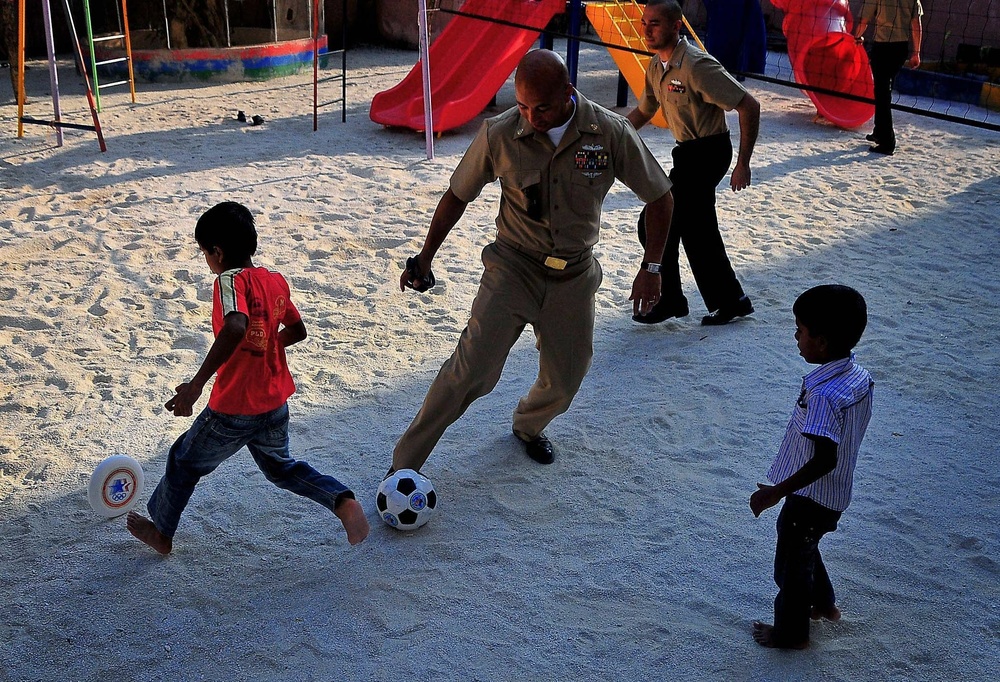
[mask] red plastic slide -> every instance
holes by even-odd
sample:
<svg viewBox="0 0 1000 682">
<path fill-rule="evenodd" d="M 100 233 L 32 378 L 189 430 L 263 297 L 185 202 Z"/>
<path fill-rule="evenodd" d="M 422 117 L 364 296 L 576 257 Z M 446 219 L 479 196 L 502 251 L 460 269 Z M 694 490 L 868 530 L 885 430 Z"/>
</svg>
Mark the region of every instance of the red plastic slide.
<svg viewBox="0 0 1000 682">
<path fill-rule="evenodd" d="M 523 26 L 530 26 L 532 30 L 456 15 L 429 48 L 433 132 L 440 132 L 461 126 L 476 117 L 493 98 L 553 16 L 565 10 L 565 0 L 469 0 L 461 8 L 462 12 L 496 19 Z M 422 132 L 425 128 L 422 77 L 422 65 L 420 60 L 398 85 L 375 96 L 370 107 L 370 120 L 383 125 L 403 127 Z"/>
<path fill-rule="evenodd" d="M 785 12 L 782 28 L 788 42 L 788 51 L 796 81 L 802 84 L 869 98 L 874 94 L 873 80 L 867 54 L 851 35 L 852 19 L 847 0 L 771 0 L 774 5 Z M 857 128 L 874 116 L 874 108 L 872 104 L 807 90 L 805 94 L 811 99 L 821 115 L 841 128 Z"/>
</svg>

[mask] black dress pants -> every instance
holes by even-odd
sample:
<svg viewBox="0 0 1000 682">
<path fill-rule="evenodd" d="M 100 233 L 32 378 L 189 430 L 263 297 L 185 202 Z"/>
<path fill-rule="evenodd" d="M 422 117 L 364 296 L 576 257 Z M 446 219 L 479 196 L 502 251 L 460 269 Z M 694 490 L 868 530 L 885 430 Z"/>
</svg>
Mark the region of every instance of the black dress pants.
<svg viewBox="0 0 1000 682">
<path fill-rule="evenodd" d="M 907 59 L 909 46 L 908 42 L 874 42 L 871 51 L 871 62 L 874 85 L 875 113 L 873 133 L 879 145 L 891 151 L 895 151 L 896 141 L 893 127 L 891 103 L 894 80 Z"/>
<path fill-rule="evenodd" d="M 708 311 L 713 312 L 724 306 L 734 305 L 745 293 L 735 275 L 722 240 L 715 208 L 717 186 L 729 170 L 733 151 L 729 132 L 676 144 L 672 152 L 673 167 L 669 174 L 671 180 L 674 203 L 672 220 L 662 262 L 661 278 L 662 304 L 679 307 L 687 302 L 682 292 L 679 268 L 679 245 L 683 244 L 695 281 Z M 639 217 L 638 232 L 640 242 L 645 245 L 645 208 Z"/>
</svg>

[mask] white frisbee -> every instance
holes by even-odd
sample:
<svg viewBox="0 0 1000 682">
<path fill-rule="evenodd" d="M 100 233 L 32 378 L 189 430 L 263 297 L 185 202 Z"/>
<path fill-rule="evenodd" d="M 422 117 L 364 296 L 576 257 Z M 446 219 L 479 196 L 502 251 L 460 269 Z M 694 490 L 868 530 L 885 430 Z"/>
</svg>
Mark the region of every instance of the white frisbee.
<svg viewBox="0 0 1000 682">
<path fill-rule="evenodd" d="M 142 468 L 138 461 L 128 455 L 112 455 L 100 463 L 92 474 L 88 488 L 88 497 L 91 507 L 99 514 L 106 517 L 115 517 L 127 512 L 136 502 L 143 487 L 144 478 Z"/>
</svg>

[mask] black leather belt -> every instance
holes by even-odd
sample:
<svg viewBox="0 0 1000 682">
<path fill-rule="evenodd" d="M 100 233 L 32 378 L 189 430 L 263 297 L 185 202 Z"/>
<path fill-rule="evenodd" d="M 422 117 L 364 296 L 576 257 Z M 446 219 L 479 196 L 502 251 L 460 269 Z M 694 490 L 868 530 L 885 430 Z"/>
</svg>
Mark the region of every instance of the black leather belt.
<svg viewBox="0 0 1000 682">
<path fill-rule="evenodd" d="M 531 249 L 503 237 L 498 233 L 496 241 L 523 254 L 544 265 L 545 267 L 556 270 L 563 270 L 570 265 L 578 263 L 592 256 L 592 249 L 588 248 L 573 256 L 566 258 L 558 257 Z"/>
</svg>

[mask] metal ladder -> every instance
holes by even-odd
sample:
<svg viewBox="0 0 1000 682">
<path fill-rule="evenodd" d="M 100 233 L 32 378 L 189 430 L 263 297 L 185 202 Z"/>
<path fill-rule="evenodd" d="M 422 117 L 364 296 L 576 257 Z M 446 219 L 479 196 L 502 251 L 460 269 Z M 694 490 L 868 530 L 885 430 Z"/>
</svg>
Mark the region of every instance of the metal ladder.
<svg viewBox="0 0 1000 682">
<path fill-rule="evenodd" d="M 102 89 L 128 84 L 130 89 L 132 103 L 136 103 L 133 65 L 126 0 L 116 0 L 115 6 L 118 22 L 118 32 L 114 33 L 95 36 L 93 32 L 89 0 L 83 0 L 83 11 L 89 49 L 91 73 L 97 111 L 101 112 L 101 102 L 100 93 Z M 100 84 L 97 67 L 125 63 L 127 67 L 127 79 Z M 112 43 L 119 40 L 125 52 L 123 56 L 111 57 L 98 61 L 96 55 L 95 44 L 102 43 Z"/>
<path fill-rule="evenodd" d="M 313 50 L 313 132 L 318 131 L 318 114 L 320 108 L 339 103 L 341 107 L 341 121 L 346 123 L 346 57 L 348 29 L 348 9 L 347 0 L 343 0 L 341 8 L 342 47 L 338 50 L 329 50 L 321 55 L 319 51 L 320 36 L 322 36 L 325 14 L 322 0 L 313 0 L 313 8 L 311 20 L 311 27 Z M 339 97 L 324 102 L 320 101 L 319 86 L 325 82 L 340 82 Z M 339 55 L 340 59 L 339 73 L 325 76 L 321 78 L 319 74 L 321 61 L 325 66 L 330 60 Z"/>
<path fill-rule="evenodd" d="M 26 0 L 18 0 L 18 69 L 16 95 L 18 106 L 18 123 L 17 138 L 24 137 L 24 124 L 46 125 L 56 130 L 57 146 L 63 146 L 63 128 L 95 131 L 102 153 L 107 151 L 93 94 L 84 66 L 83 54 L 70 7 L 69 0 L 62 0 L 73 43 L 75 57 L 78 61 L 79 71 L 83 78 L 88 106 L 92 116 L 93 125 L 87 125 L 62 121 L 57 66 L 54 43 L 51 9 L 49 0 L 41 0 L 45 29 L 49 65 L 50 85 L 53 104 L 54 118 L 50 120 L 44 120 L 24 115 L 25 95 L 24 79 L 26 31 Z"/>
</svg>

